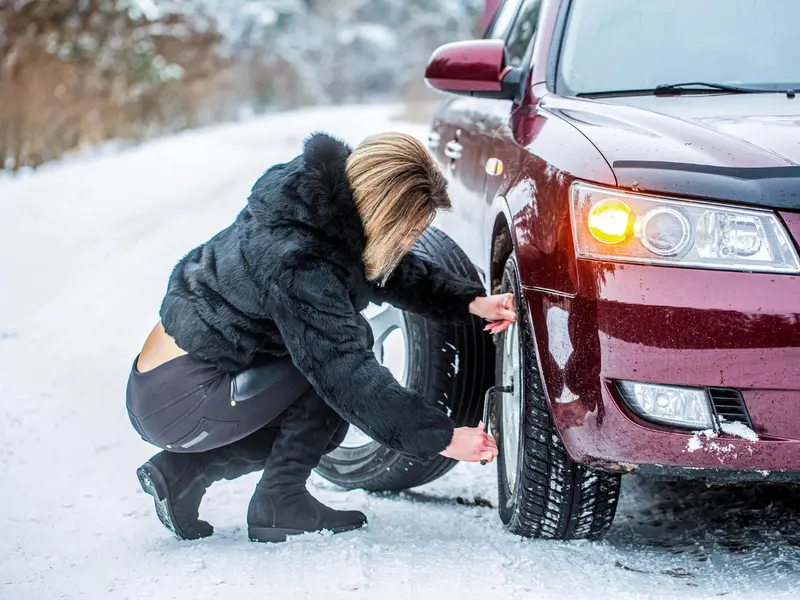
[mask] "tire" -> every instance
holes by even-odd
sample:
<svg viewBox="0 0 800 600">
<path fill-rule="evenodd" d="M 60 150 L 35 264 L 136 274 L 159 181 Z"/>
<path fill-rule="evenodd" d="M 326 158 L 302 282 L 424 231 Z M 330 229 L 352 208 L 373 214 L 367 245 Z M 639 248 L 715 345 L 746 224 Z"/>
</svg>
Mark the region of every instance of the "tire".
<svg viewBox="0 0 800 600">
<path fill-rule="evenodd" d="M 426 401 L 444 405 L 457 426 L 476 426 L 482 416 L 484 391 L 492 384 L 494 352 L 491 338 L 483 329 L 481 320 L 473 317 L 467 325 L 453 325 L 434 322 L 412 313 L 397 310 L 402 321 L 400 325 L 405 330 L 406 386 L 420 393 Z M 441 477 L 455 465 L 456 461 L 439 456 L 424 464 L 416 463 L 373 441 L 355 447 L 340 447 L 323 457 L 316 471 L 322 477 L 347 489 L 359 488 L 371 491 L 399 491 L 422 485 Z M 430 226 L 413 248 L 416 253 L 460 275 L 480 282 L 477 271 L 462 250 L 442 231 Z"/>
<path fill-rule="evenodd" d="M 563 540 L 601 538 L 613 522 L 622 477 L 580 465 L 569 458 L 553 424 L 546 400 L 531 325 L 521 292 L 516 260 L 513 256 L 507 261 L 502 282 L 502 292 L 514 292 L 518 316 L 516 325 L 498 335 L 497 343 L 495 376 L 496 384 L 514 387 L 514 393 L 496 396 L 492 418 L 498 445 L 498 509 L 502 521 L 511 533 L 527 537 Z M 519 360 L 515 362 L 513 353 L 516 346 Z M 518 451 L 512 449 L 516 438 Z M 508 411 L 508 419 L 504 420 L 504 410 Z M 504 372 L 504 365 L 510 368 Z"/>
</svg>

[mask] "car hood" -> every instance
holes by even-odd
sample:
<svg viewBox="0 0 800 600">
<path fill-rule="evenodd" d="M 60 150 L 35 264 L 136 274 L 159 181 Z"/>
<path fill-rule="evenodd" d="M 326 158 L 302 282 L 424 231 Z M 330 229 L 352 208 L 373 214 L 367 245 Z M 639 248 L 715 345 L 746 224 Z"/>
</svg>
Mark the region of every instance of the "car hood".
<svg viewBox="0 0 800 600">
<path fill-rule="evenodd" d="M 543 99 L 542 108 L 556 113 L 579 129 L 601 152 L 611 167 L 620 186 L 640 190 L 800 210 L 800 99 L 789 99 L 785 93 L 677 96 L 640 96 L 597 100 L 550 97 Z"/>
</svg>

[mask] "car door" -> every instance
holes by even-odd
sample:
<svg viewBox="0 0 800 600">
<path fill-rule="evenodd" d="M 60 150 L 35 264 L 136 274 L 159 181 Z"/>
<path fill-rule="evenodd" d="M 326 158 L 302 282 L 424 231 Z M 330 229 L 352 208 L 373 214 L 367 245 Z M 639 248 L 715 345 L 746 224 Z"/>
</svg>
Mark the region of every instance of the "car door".
<svg viewBox="0 0 800 600">
<path fill-rule="evenodd" d="M 507 175 L 506 165 L 516 164 L 519 158 L 508 145 L 510 140 L 519 151 L 511 135 L 510 119 L 516 105 L 511 101 L 471 98 L 459 98 L 451 107 L 450 117 L 453 129 L 450 149 L 455 150 L 459 157 L 450 163 L 453 184 L 451 194 L 454 203 L 457 207 L 454 216 L 461 219 L 461 223 L 453 223 L 448 229 L 461 225 L 469 247 L 462 246 L 479 269 L 485 272 L 489 271 L 488 261 L 490 237 L 484 233 L 493 225 L 487 222 L 489 215 L 488 209 Z M 538 21 L 542 0 L 506 0 L 485 37 L 492 39 L 505 39 L 507 53 L 507 64 L 515 68 L 522 68 L 529 56 Z"/>
<path fill-rule="evenodd" d="M 499 193 L 503 192 L 507 184 L 519 176 L 525 160 L 526 152 L 520 145 L 516 139 L 512 121 L 517 111 L 523 111 L 528 108 L 521 102 L 484 100 L 485 105 L 484 109 L 486 128 L 492 134 L 482 141 L 488 155 L 486 161 L 492 161 L 493 165 L 487 165 L 486 183 L 483 193 L 484 201 L 491 204 Z M 530 60 L 538 24 L 542 0 L 524 0 L 505 38 L 508 64 L 516 68 L 531 68 Z"/>
<path fill-rule="evenodd" d="M 475 129 L 478 125 L 468 111 L 469 98 L 456 97 L 449 104 L 446 111 L 442 111 L 438 131 L 441 136 L 440 142 L 441 154 L 440 164 L 444 173 L 448 180 L 448 193 L 453 207 L 451 211 L 442 213 L 437 218 L 436 225 L 443 229 L 464 251 L 480 273 L 483 268 L 481 264 L 483 246 L 480 239 L 483 221 L 481 211 L 474 206 L 475 185 L 483 185 L 482 181 L 476 182 L 472 174 L 475 157 Z"/>
<path fill-rule="evenodd" d="M 441 167 L 446 176 L 450 175 L 445 168 L 447 165 L 447 158 L 444 154 L 444 150 L 445 142 L 452 136 L 453 128 L 453 124 L 451 121 L 451 112 L 449 108 L 453 101 L 453 98 L 447 98 L 437 109 L 432 121 L 431 128 L 428 134 L 427 141 L 428 148 Z"/>
<path fill-rule="evenodd" d="M 468 204 L 469 198 L 462 181 L 457 178 L 457 171 L 463 161 L 463 142 L 470 138 L 469 131 L 464 129 L 463 120 L 459 115 L 463 98 L 454 97 L 442 104 L 434 117 L 431 130 L 428 136 L 428 147 L 436 159 L 448 183 L 448 192 L 452 205 L 452 211 L 440 211 L 435 221 L 434 225 L 446 232 L 461 248 L 475 265 L 482 277 L 483 275 L 480 263 L 481 255 L 480 232 L 481 222 L 472 212 Z"/>
</svg>

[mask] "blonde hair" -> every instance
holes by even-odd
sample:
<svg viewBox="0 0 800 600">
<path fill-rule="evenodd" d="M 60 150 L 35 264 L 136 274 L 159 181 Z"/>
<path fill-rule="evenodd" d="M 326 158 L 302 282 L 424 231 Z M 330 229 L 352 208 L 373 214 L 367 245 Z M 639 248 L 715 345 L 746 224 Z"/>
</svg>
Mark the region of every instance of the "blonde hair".
<svg viewBox="0 0 800 600">
<path fill-rule="evenodd" d="M 387 132 L 367 138 L 348 157 L 346 171 L 357 209 L 362 221 L 367 240 L 363 256 L 367 278 L 383 283 L 402 258 L 432 222 L 438 210 L 451 208 L 446 181 L 423 144 L 412 136 L 403 133 Z"/>
</svg>

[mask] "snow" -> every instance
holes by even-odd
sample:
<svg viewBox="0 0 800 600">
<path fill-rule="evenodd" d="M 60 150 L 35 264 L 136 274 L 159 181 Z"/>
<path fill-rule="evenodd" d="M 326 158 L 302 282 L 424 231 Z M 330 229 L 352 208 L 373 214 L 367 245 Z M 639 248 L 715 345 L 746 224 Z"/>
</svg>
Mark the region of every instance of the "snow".
<svg viewBox="0 0 800 600">
<path fill-rule="evenodd" d="M 736 458 L 739 454 L 735 453 L 736 447 L 732 444 L 724 444 L 714 440 L 720 435 L 714 430 L 710 429 L 696 432 L 687 442 L 686 448 L 688 452 L 692 453 L 701 449 L 715 455 L 720 459 L 720 463 L 723 464 L 726 457 Z"/>
<path fill-rule="evenodd" d="M 712 429 L 708 429 L 695 432 L 693 436 L 687 441 L 687 450 L 690 452 L 694 452 L 704 447 L 703 436 L 708 440 L 715 439 L 718 435 L 717 432 Z"/>
<path fill-rule="evenodd" d="M 687 443 L 687 450 L 690 452 L 694 452 L 702 447 L 702 442 L 698 436 L 693 436 Z"/>
<path fill-rule="evenodd" d="M 738 457 L 735 453 L 735 446 L 732 444 L 723 445 L 716 442 L 712 442 L 706 447 L 709 451 L 717 455 L 721 460 L 721 462 L 724 462 L 724 455 L 730 454 L 734 458 Z"/>
<path fill-rule="evenodd" d="M 720 429 L 726 434 L 741 438 L 753 442 L 759 441 L 759 438 L 757 434 L 743 423 L 739 422 L 730 422 L 720 419 Z"/>
<path fill-rule="evenodd" d="M 723 461 L 726 455 L 737 456 L 735 452 L 736 447 L 732 444 L 723 444 L 713 441 L 719 434 L 713 430 L 709 429 L 696 432 L 687 442 L 686 447 L 687 451 L 691 453 L 703 449 L 716 455 Z M 760 439 L 755 432 L 743 423 L 726 421 L 723 417 L 719 417 L 719 425 L 722 433 L 747 440 L 751 442 L 756 442 Z M 746 449 L 751 455 L 753 451 L 751 446 Z M 706 437 L 706 441 L 702 440 Z"/>
<path fill-rule="evenodd" d="M 133 471 L 154 451 L 134 434 L 124 410 L 125 381 L 134 356 L 155 321 L 168 273 L 182 254 L 229 223 L 241 207 L 253 181 L 268 166 L 296 155 L 307 132 L 323 128 L 354 142 L 379 129 L 406 129 L 424 137 L 426 128 L 394 121 L 400 107 L 371 106 L 293 112 L 236 125 L 213 127 L 103 154 L 86 155 L 0 182 L 0 424 L 0 596 L 3 600 L 100 599 L 193 599 L 244 600 L 270 598 L 382 599 L 519 598 L 572 600 L 603 599 L 796 598 L 800 566 L 800 492 L 771 487 L 708 488 L 700 482 L 660 483 L 626 478 L 615 523 L 604 542 L 560 542 L 521 539 L 506 533 L 495 510 L 468 500 L 477 497 L 496 503 L 495 466 L 461 465 L 435 483 L 399 495 L 344 491 L 314 476 L 310 489 L 331 507 L 364 509 L 371 521 L 367 531 L 337 536 L 310 535 L 279 546 L 248 543 L 243 518 L 257 475 L 213 485 L 201 510 L 216 527 L 214 537 L 186 543 L 170 537 L 155 517 L 152 500 L 140 490 Z"/>
</svg>

